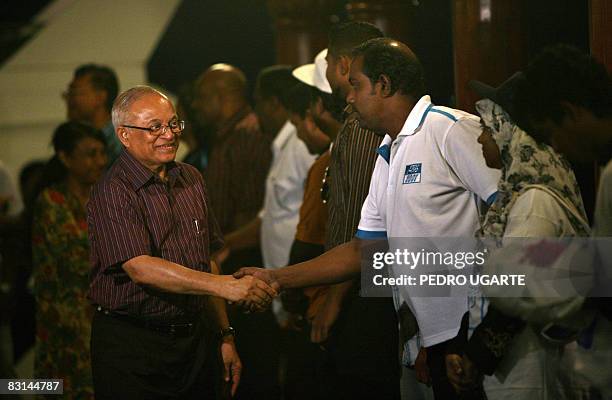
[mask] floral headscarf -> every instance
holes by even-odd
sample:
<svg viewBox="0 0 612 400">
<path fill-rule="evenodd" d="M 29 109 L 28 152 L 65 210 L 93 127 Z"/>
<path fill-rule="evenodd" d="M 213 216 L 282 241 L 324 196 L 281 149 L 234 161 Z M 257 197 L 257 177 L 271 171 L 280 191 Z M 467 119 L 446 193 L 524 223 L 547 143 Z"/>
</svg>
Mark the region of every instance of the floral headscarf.
<svg viewBox="0 0 612 400">
<path fill-rule="evenodd" d="M 499 105 L 488 99 L 484 99 L 476 102 L 476 108 L 485 124 L 491 129 L 492 135 L 500 150 L 502 162 L 502 173 L 498 186 L 498 191 L 496 199 L 486 214 L 481 234 L 486 237 L 502 238 L 506 227 L 509 213 L 517 199 L 530 185 L 541 185 L 552 191 L 567 203 L 571 204 L 584 221 L 587 220 L 578 183 L 568 162 L 550 146 L 537 143 L 514 123 L 509 116 Z M 587 225 L 564 207 L 566 214 L 579 235 L 586 236 L 590 233 Z"/>
</svg>

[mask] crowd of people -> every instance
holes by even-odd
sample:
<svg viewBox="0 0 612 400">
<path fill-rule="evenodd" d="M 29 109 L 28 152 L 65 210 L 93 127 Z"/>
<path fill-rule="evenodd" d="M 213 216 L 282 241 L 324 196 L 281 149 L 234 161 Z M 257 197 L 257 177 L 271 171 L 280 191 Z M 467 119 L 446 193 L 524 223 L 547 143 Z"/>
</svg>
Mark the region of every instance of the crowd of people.
<svg viewBox="0 0 612 400">
<path fill-rule="evenodd" d="M 140 85 L 121 92 L 113 70 L 91 63 L 77 68 L 65 94 L 68 119 L 53 132 L 53 158 L 28 165 L 21 174 L 22 212 L 8 211 L 10 196 L 0 192 L 3 284 L 0 324 L 0 377 L 14 377 L 13 364 L 29 347 L 35 346 L 34 378 L 60 378 L 66 398 L 131 399 L 175 398 L 300 399 L 612 399 L 612 379 L 605 372 L 612 364 L 612 306 L 606 298 L 572 298 L 572 310 L 536 321 L 483 294 L 439 297 L 417 295 L 409 286 L 395 288 L 392 297 L 361 297 L 362 249 L 390 238 L 536 238 L 607 237 L 612 235 L 612 81 L 605 68 L 590 56 L 566 45 L 551 46 L 497 88 L 475 81 L 470 86 L 482 99 L 475 104 L 478 115 L 431 102 L 419 57 L 405 44 L 386 36 L 375 25 L 350 21 L 331 27 L 328 44 L 309 65 L 275 65 L 260 70 L 250 104 L 247 78 L 237 66 L 215 63 L 182 88 L 175 105 L 163 91 Z M 594 221 L 589 222 L 572 162 L 597 161 L 602 168 Z M 568 333 L 562 321 L 580 314 L 583 322 Z M 175 159 L 181 141 L 190 150 L 182 162 Z"/>
</svg>

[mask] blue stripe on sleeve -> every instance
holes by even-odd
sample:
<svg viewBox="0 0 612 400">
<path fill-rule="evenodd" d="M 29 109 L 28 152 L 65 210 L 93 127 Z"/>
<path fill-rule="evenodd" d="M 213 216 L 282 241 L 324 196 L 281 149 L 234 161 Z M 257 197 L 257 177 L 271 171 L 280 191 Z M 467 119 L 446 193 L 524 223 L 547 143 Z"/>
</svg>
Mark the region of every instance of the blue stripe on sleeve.
<svg viewBox="0 0 612 400">
<path fill-rule="evenodd" d="M 490 206 L 495 202 L 498 192 L 495 192 L 487 198 L 486 202 L 488 206 Z"/>
<path fill-rule="evenodd" d="M 359 238 L 360 239 L 382 239 L 387 238 L 387 234 L 386 231 L 367 231 L 358 229 L 355 235 L 355 237 Z"/>
</svg>

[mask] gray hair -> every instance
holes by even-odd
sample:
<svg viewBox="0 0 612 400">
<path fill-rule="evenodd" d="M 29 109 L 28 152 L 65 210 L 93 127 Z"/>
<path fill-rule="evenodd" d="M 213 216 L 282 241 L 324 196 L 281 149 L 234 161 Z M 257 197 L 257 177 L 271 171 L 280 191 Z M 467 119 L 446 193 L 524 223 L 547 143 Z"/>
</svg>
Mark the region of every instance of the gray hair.
<svg viewBox="0 0 612 400">
<path fill-rule="evenodd" d="M 116 129 L 125 122 L 129 114 L 130 107 L 134 102 L 147 95 L 154 94 L 159 95 L 165 99 L 169 99 L 165 94 L 149 86 L 144 85 L 140 85 L 131 88 L 121 93 L 115 100 L 113 104 L 111 113 L 113 126 Z"/>
</svg>

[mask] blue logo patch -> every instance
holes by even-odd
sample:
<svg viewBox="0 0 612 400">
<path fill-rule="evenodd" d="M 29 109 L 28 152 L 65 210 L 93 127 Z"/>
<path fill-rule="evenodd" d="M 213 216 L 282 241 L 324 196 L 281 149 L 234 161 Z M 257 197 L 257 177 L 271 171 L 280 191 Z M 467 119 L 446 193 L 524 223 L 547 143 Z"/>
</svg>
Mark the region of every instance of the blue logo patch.
<svg viewBox="0 0 612 400">
<path fill-rule="evenodd" d="M 415 164 L 410 164 L 406 166 L 405 173 L 403 179 L 403 184 L 407 184 L 420 183 L 421 181 L 421 173 L 422 163 L 417 163 Z"/>
</svg>

